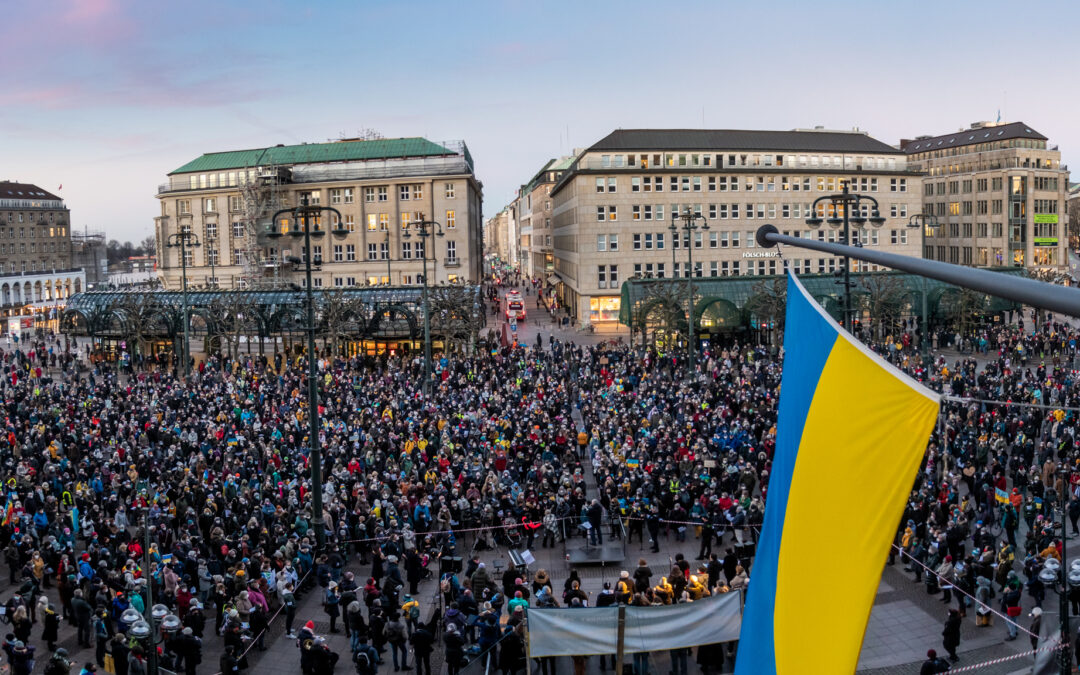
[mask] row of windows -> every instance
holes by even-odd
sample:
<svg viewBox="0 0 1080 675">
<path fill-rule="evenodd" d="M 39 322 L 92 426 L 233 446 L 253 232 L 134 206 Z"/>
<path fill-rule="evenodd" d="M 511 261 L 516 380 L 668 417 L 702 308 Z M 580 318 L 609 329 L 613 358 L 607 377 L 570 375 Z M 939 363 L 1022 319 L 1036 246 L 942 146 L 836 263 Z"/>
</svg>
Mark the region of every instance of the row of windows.
<svg viewBox="0 0 1080 675">
<path fill-rule="evenodd" d="M 693 263 L 693 277 L 720 277 L 750 275 L 777 275 L 781 268 L 780 261 L 776 257 L 771 259 L 703 261 Z M 833 272 L 842 269 L 842 265 L 836 257 L 808 259 L 795 258 L 786 260 L 796 274 L 824 273 Z M 666 278 L 668 264 L 662 263 L 633 263 L 633 273 L 635 277 L 654 278 Z M 609 288 L 618 288 L 618 271 L 616 265 L 598 266 L 597 282 L 600 289 Z M 686 262 L 675 262 L 673 272 L 675 277 L 686 277 L 690 271 L 690 264 Z M 877 271 L 879 266 L 860 261 L 852 261 L 853 271 Z M 613 280 L 612 269 L 615 275 Z"/>
<path fill-rule="evenodd" d="M 26 243 L 21 243 L 17 245 L 13 243 L 9 244 L 0 243 L 0 255 L 7 254 L 25 254 L 28 252 Z M 42 242 L 40 249 L 40 253 L 48 253 L 65 252 L 67 248 L 67 242 L 50 242 Z M 37 244 L 32 241 L 29 245 L 29 253 L 33 254 L 39 251 Z"/>
<path fill-rule="evenodd" d="M 706 167 L 745 167 L 749 166 L 776 167 L 789 166 L 868 170 L 873 168 L 895 170 L 898 165 L 896 157 L 884 157 L 849 155 L 807 155 L 752 153 L 634 153 L 630 154 L 600 154 L 601 168 L 643 168 Z M 903 159 L 899 165 L 903 167 Z M 589 163 L 594 161 L 594 155 Z"/>
<path fill-rule="evenodd" d="M 693 244 L 695 249 L 707 248 L 714 249 L 739 248 L 744 240 L 747 248 L 755 248 L 754 231 L 711 231 L 693 233 Z M 668 236 L 662 232 L 630 233 L 632 251 L 664 250 Z M 839 231 L 831 230 L 783 231 L 785 235 L 814 239 L 835 243 L 843 237 Z M 615 233 L 597 235 L 597 252 L 619 252 L 619 235 Z M 880 231 L 872 229 L 856 230 L 853 236 L 866 246 L 877 246 L 884 236 Z M 888 230 L 888 240 L 890 245 L 906 245 L 908 241 L 908 228 Z M 672 237 L 672 247 L 677 249 L 690 247 L 691 234 L 684 232 L 679 236 Z"/>
<path fill-rule="evenodd" d="M 924 258 L 931 260 L 936 260 L 959 264 L 985 266 L 1000 266 L 1006 264 L 1003 249 L 999 248 L 946 246 L 934 246 L 926 245 L 924 249 Z"/>
<path fill-rule="evenodd" d="M 969 193 L 974 192 L 985 192 L 989 189 L 995 191 L 1003 190 L 1003 177 L 998 176 L 989 180 L 985 178 L 930 182 L 924 183 L 924 194 L 928 196 L 934 195 L 952 194 Z"/>
<path fill-rule="evenodd" d="M 329 188 L 330 205 L 354 204 L 354 188 Z M 399 185 L 399 200 L 406 201 L 424 199 L 424 184 L 412 184 L 410 185 Z M 364 187 L 365 202 L 370 203 L 387 202 L 390 186 Z M 306 199 L 309 205 L 321 205 L 321 190 L 312 190 L 298 193 L 298 198 L 301 202 Z M 232 195 L 228 197 L 229 212 L 245 212 L 245 205 L 243 196 Z M 218 213 L 218 197 L 207 197 L 202 200 L 202 213 Z M 179 199 L 177 203 L 177 214 L 188 215 L 192 213 L 190 199 Z M 449 182 L 443 184 L 444 198 L 453 199 L 457 196 L 455 183 Z M 23 214 L 19 214 L 20 222 Z M 49 220 L 52 222 L 52 213 Z"/>
<path fill-rule="evenodd" d="M 358 278 L 354 276 L 332 276 L 332 286 L 336 288 L 351 287 L 357 287 Z M 387 285 L 391 282 L 387 275 L 370 275 L 359 280 L 370 286 Z M 420 275 L 401 274 L 399 284 L 404 285 L 412 285 L 421 283 Z M 212 276 L 203 278 L 207 287 L 220 288 L 220 278 Z M 326 286 L 323 278 L 315 276 L 312 280 L 312 288 L 322 288 Z M 242 289 L 246 287 L 246 280 L 242 277 L 233 277 L 234 287 Z M 447 274 L 447 281 L 452 284 L 459 282 L 459 274 Z M 301 279 L 302 286 L 306 287 L 306 279 Z"/>
<path fill-rule="evenodd" d="M 949 223 L 945 225 L 931 226 L 927 227 L 925 232 L 927 237 L 944 237 L 947 230 L 949 237 L 986 237 L 990 236 L 997 237 L 1003 236 L 1003 224 L 999 222 L 988 223 L 984 222 L 976 223 Z"/>
<path fill-rule="evenodd" d="M 189 189 L 203 189 L 225 187 L 234 187 L 255 181 L 255 169 L 246 171 L 221 172 L 208 174 L 197 174 L 189 176 Z M 331 203 L 351 203 L 353 188 L 331 189 Z M 407 195 L 412 194 L 412 199 L 422 199 L 423 189 L 422 185 L 400 186 L 402 193 L 401 199 L 410 199 Z M 446 198 L 454 198 L 454 183 L 445 183 Z M 318 191 L 311 191 L 309 204 L 318 204 Z M 344 199 L 348 194 L 348 201 L 333 202 L 335 191 L 340 199 Z M 388 190 L 386 186 L 375 188 L 364 188 L 374 190 Z"/>
<path fill-rule="evenodd" d="M 31 272 L 41 272 L 56 271 L 57 265 L 55 261 L 31 261 L 29 262 L 23 261 L 19 263 L 11 262 L 7 263 L 7 273 L 11 274 Z M 4 274 L 4 266 L 0 262 L 0 274 Z"/>
<path fill-rule="evenodd" d="M 665 213 L 678 214 L 690 209 L 695 215 L 701 216 L 707 214 L 708 219 L 744 219 L 807 218 L 813 215 L 812 203 L 747 203 L 743 204 L 733 203 L 729 204 L 670 204 L 670 211 L 665 212 L 665 205 L 659 204 L 631 205 L 631 221 L 665 221 Z M 618 220 L 618 207 L 614 205 L 596 206 L 596 222 Z M 822 217 L 843 216 L 843 207 L 835 207 L 831 204 L 823 203 L 818 205 L 817 214 Z M 907 204 L 890 204 L 889 215 L 893 217 L 908 217 Z M 871 215 L 872 210 L 869 204 L 863 202 L 859 207 L 859 213 L 866 218 Z"/>
<path fill-rule="evenodd" d="M 943 216 L 947 215 L 956 216 L 963 215 L 967 216 L 974 215 L 998 215 L 1003 213 L 1004 200 L 997 199 L 995 200 L 982 200 L 974 201 L 926 203 L 925 208 L 927 213 Z"/>
<path fill-rule="evenodd" d="M 356 244 L 334 244 L 332 248 L 332 262 L 357 262 Z M 397 260 L 420 260 L 424 258 L 424 242 L 401 242 L 401 257 Z M 389 242 L 367 244 L 367 261 L 385 261 L 390 259 Z M 221 265 L 220 252 L 216 247 L 208 246 L 204 251 L 206 265 Z M 445 242 L 446 264 L 454 264 L 458 262 L 456 241 Z M 323 262 L 323 245 L 311 245 L 313 260 L 317 263 Z M 242 265 L 242 249 L 234 248 L 231 252 L 231 265 Z M 186 265 L 193 265 L 193 252 L 185 250 Z M 292 255 L 289 249 L 284 249 L 280 255 L 284 260 Z M 299 254 L 303 261 L 305 252 L 302 248 Z"/>
<path fill-rule="evenodd" d="M 815 185 L 818 192 L 834 192 L 842 189 L 846 181 L 849 185 L 853 192 L 878 192 L 878 178 L 854 177 L 847 179 L 832 176 L 806 177 L 770 176 L 706 176 L 634 176 L 629 179 L 631 192 L 692 192 L 741 191 L 752 192 L 801 191 L 810 192 Z M 595 177 L 595 189 L 596 193 L 614 193 L 618 191 L 618 179 L 614 177 Z M 889 186 L 889 192 L 907 192 L 907 178 L 891 178 Z"/>
<path fill-rule="evenodd" d="M 372 231 L 384 231 L 388 230 L 390 219 L 390 214 L 368 214 L 367 230 Z M 207 241 L 212 241 L 218 238 L 218 224 L 214 222 L 205 223 L 204 231 Z M 445 229 L 456 229 L 456 211 L 447 209 L 443 223 Z M 245 235 L 245 224 L 241 221 L 234 221 L 231 225 L 232 237 L 242 239 Z M 356 222 L 354 214 L 345 214 L 344 228 L 350 232 L 356 232 Z M 401 215 L 401 223 L 403 228 L 418 218 L 421 214 L 404 212 Z M 284 218 L 280 224 L 282 232 L 289 228 L 289 220 Z M 338 229 L 337 215 L 332 215 L 331 228 Z M 315 230 L 321 229 L 321 218 L 313 218 Z"/>
<path fill-rule="evenodd" d="M 28 234 L 30 239 L 34 239 L 38 230 L 34 227 L 27 228 L 19 227 L 17 231 L 15 227 L 0 227 L 0 238 L 5 236 L 10 239 L 18 238 L 26 238 Z M 67 228 L 64 226 L 53 226 L 51 227 L 42 227 L 40 234 L 41 238 L 52 237 L 67 237 Z"/>
<path fill-rule="evenodd" d="M 57 214 L 53 212 L 46 213 L 30 212 L 29 213 L 8 211 L 6 219 L 8 223 L 20 223 L 27 222 L 32 223 L 36 222 L 45 223 L 46 221 L 51 224 L 56 222 Z M 60 216 L 62 223 L 62 213 Z"/>
<path fill-rule="evenodd" d="M 915 159 L 938 158 L 1013 148 L 1046 149 L 1046 141 L 1029 139 L 1012 139 L 1008 140 L 990 141 L 953 147 L 947 147 L 926 152 L 913 153 L 910 158 Z M 972 135 L 988 139 L 1002 132 L 998 131 L 979 129 L 981 130 L 972 130 Z M 946 141 L 938 141 L 939 146 Z"/>
</svg>

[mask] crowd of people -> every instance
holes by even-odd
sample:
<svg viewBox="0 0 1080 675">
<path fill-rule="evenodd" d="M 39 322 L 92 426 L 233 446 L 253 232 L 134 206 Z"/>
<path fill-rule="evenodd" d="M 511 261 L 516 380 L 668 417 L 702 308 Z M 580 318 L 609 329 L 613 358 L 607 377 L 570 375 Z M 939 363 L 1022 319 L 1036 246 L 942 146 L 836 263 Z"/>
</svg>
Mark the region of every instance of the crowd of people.
<svg viewBox="0 0 1080 675">
<path fill-rule="evenodd" d="M 436 360 L 438 384 L 430 400 L 419 392 L 423 361 L 412 354 L 318 359 L 324 511 L 312 513 L 305 361 L 250 355 L 231 361 L 210 355 L 185 379 L 153 363 L 119 370 L 57 337 L 16 344 L 3 353 L 3 430 L 0 439 L 5 485 L 0 539 L 13 588 L 3 615 L 11 627 L 1 646 L 14 675 L 29 675 L 35 660 L 72 661 L 56 644 L 61 621 L 76 626 L 78 646 L 86 649 L 84 672 L 145 673 L 148 648 L 177 671 L 199 672 L 204 641 L 221 640 L 220 672 L 243 672 L 253 651 L 266 648 L 266 627 L 275 616 L 298 644 L 304 673 L 332 671 L 338 657 L 296 607 L 305 594 L 318 593 L 332 632 L 346 631 L 356 673 L 376 672 L 388 647 L 394 668 L 427 671 L 439 642 L 450 673 L 469 657 L 495 658 L 505 673 L 524 668 L 522 617 L 527 606 L 674 603 L 744 588 L 750 582 L 753 547 L 767 498 L 782 361 L 766 346 L 717 343 L 702 355 L 696 377 L 686 380 L 684 356 L 615 345 L 581 346 L 555 339 L 532 346 L 487 346 L 476 355 L 448 355 Z M 1020 588 L 1042 604 L 1038 571 L 1061 550 L 1053 509 L 1064 490 L 1074 533 L 1080 510 L 1075 442 L 1076 374 L 1064 363 L 1076 354 L 1076 330 L 1048 320 L 1032 327 L 1007 323 L 968 340 L 976 354 L 960 360 L 920 359 L 908 334 L 874 347 L 933 388 L 966 400 L 948 400 L 896 538 L 901 561 L 947 603 L 957 597 L 954 624 L 992 604 L 1007 618 L 1008 637 L 1016 637 Z M 683 551 L 674 567 L 655 574 L 644 562 L 596 597 L 583 593 L 574 575 L 555 580 L 560 571 L 497 578 L 474 552 L 497 546 L 544 547 L 585 536 L 617 536 Z M 179 621 L 156 648 L 131 636 L 147 590 Z M 440 579 L 443 614 L 421 604 L 417 584 L 439 572 L 440 557 L 471 556 L 468 569 Z M 718 672 L 730 646 L 705 645 L 695 658 L 706 672 Z M 685 672 L 686 653 L 671 654 L 674 672 Z M 647 655 L 637 658 L 638 673 L 647 672 Z M 1003 400 L 1046 406 L 1002 405 Z"/>
</svg>

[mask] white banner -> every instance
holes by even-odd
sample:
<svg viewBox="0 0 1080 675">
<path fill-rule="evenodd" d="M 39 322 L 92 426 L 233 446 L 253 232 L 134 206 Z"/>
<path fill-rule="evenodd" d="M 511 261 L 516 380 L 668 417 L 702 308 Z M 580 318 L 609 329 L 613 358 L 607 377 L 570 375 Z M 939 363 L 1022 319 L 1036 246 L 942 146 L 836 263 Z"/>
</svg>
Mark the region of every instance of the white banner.
<svg viewBox="0 0 1080 675">
<path fill-rule="evenodd" d="M 623 650 L 627 653 L 656 651 L 738 640 L 741 627 L 741 605 L 739 592 L 731 592 L 690 603 L 651 607 L 627 607 Z"/>
<path fill-rule="evenodd" d="M 530 657 L 615 654 L 617 646 L 617 607 L 604 608 L 556 609 L 528 608 L 528 643 Z"/>
<path fill-rule="evenodd" d="M 740 593 L 728 593 L 694 602 L 674 605 L 649 607 L 627 607 L 624 640 L 624 653 L 649 652 L 738 640 L 741 623 Z M 615 654 L 617 650 L 618 607 L 573 609 L 546 609 L 532 608 L 528 609 L 529 651 L 531 657 Z"/>
</svg>

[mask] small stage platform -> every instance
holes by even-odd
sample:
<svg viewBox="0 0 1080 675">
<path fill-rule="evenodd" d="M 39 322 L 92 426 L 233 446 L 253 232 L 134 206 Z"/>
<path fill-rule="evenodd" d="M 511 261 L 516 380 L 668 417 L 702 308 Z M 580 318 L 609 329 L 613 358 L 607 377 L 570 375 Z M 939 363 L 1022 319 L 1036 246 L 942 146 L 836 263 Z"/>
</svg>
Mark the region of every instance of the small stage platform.
<svg viewBox="0 0 1080 675">
<path fill-rule="evenodd" d="M 568 549 L 569 561 L 573 565 L 608 564 L 620 563 L 625 560 L 624 543 L 615 539 L 614 541 L 605 541 L 603 545 L 583 545 Z"/>
</svg>

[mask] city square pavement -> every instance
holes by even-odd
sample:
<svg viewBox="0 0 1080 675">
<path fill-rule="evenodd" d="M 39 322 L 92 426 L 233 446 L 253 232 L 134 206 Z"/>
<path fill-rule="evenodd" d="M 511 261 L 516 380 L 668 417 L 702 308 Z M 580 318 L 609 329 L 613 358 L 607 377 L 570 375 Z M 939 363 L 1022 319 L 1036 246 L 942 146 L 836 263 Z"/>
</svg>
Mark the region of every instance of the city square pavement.
<svg viewBox="0 0 1080 675">
<path fill-rule="evenodd" d="M 916 674 L 930 647 L 944 654 L 940 636 L 947 610 L 938 596 L 927 595 L 923 584 L 916 584 L 900 562 L 884 568 L 859 659 L 859 672 L 877 675 Z M 578 568 L 584 590 L 595 598 L 606 581 L 614 584 L 623 568 L 632 571 L 641 557 L 647 561 L 658 579 L 669 570 L 676 554 L 681 552 L 693 563 L 700 545 L 689 531 L 686 542 L 676 542 L 674 532 L 661 535 L 661 553 L 651 553 L 648 544 L 636 540 L 625 547 L 625 560 L 620 564 Z M 960 666 L 967 666 L 1027 651 L 1031 648 L 1025 633 L 1017 641 L 1005 642 L 1006 631 L 999 618 L 990 628 L 975 628 L 973 609 L 963 621 Z M 529 317 L 518 324 L 518 341 L 532 346 L 540 333 L 546 346 L 553 336 L 567 343 L 594 344 L 611 339 L 627 339 L 628 334 L 591 333 L 560 324 L 546 309 L 536 309 L 535 294 L 526 295 Z M 271 625 L 266 638 L 267 651 L 252 650 L 248 655 L 250 673 L 280 675 L 300 673 L 300 655 L 294 640 L 286 638 L 281 615 Z M 335 672 L 352 673 L 348 642 L 343 633 L 328 635 L 329 621 L 321 606 L 321 592 L 309 592 L 300 598 L 295 628 L 312 619 L 319 634 L 327 635 L 329 646 L 342 656 Z M 530 575 L 541 568 L 548 571 L 557 594 L 568 574 L 567 551 L 584 541 L 577 537 L 551 548 L 539 548 L 539 539 L 531 552 L 536 560 L 530 567 Z M 58 644 L 73 655 L 73 673 L 93 656 L 93 650 L 77 649 L 74 628 L 63 623 Z M 222 639 L 208 631 L 204 640 L 201 673 L 218 673 L 218 661 L 222 651 Z M 421 583 L 418 597 L 425 620 L 437 611 L 437 569 L 432 578 Z M 979 669 L 979 673 L 1008 674 L 1029 671 L 1032 657 L 1026 657 Z M 508 550 L 498 549 L 480 554 L 490 570 L 508 568 Z M 829 593 L 845 593 L 841 565 L 822 587 L 822 601 L 827 603 Z M 40 639 L 41 623 L 35 625 L 31 642 L 39 647 L 36 673 L 42 672 L 48 656 Z M 670 671 L 666 652 L 650 656 L 652 673 L 663 675 Z M 354 557 L 347 566 L 362 584 L 370 572 L 370 566 L 360 566 Z M 15 589 L 7 583 L 7 574 L 0 576 L 0 602 L 9 598 Z M 460 539 L 458 555 L 468 558 L 473 539 L 467 534 Z M 488 329 L 500 331 L 505 321 L 500 314 L 488 314 Z M 437 672 L 444 672 L 441 644 L 437 645 L 431 661 Z M 569 658 L 556 660 L 556 674 L 573 672 Z M 1022 625 L 1028 625 L 1031 600 L 1025 593 Z M 393 672 L 388 649 L 379 672 Z M 598 658 L 591 658 L 588 665 L 588 673 L 600 673 Z M 722 554 L 731 541 L 730 534 L 714 551 Z M 591 474 L 587 474 L 590 498 L 596 494 Z M 55 588 L 45 592 L 58 607 Z M 1057 598 L 1050 592 L 1047 599 L 1048 610 Z M 732 659 L 727 660 L 723 672 L 732 672 Z M 467 675 L 483 672 L 475 667 L 466 671 Z M 700 672 L 691 657 L 691 672 Z M 951 362 L 958 354 L 945 352 Z M 806 620 L 813 620 L 811 609 Z"/>
</svg>

